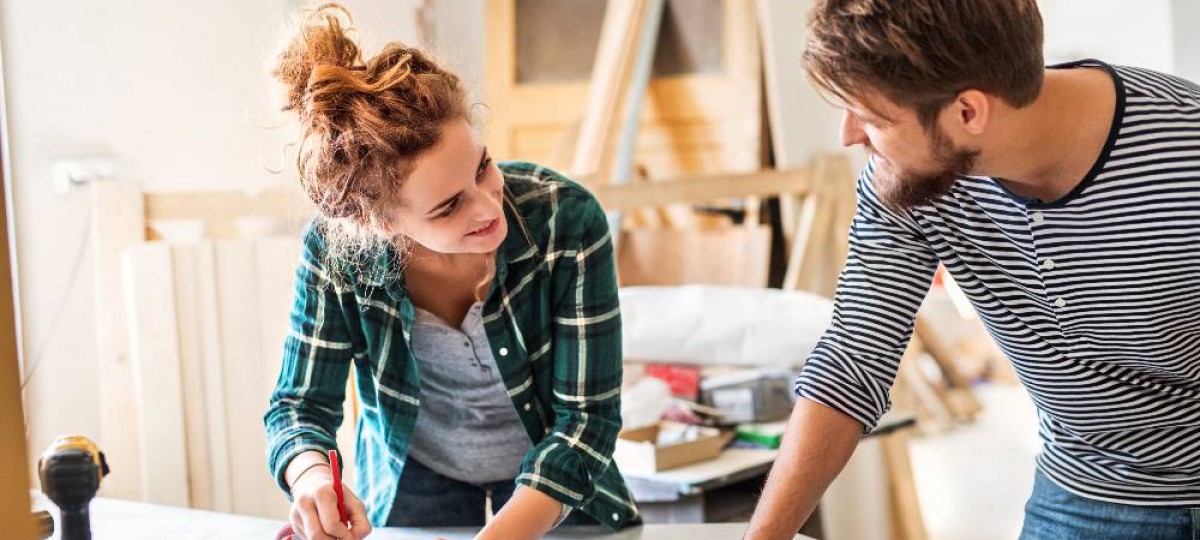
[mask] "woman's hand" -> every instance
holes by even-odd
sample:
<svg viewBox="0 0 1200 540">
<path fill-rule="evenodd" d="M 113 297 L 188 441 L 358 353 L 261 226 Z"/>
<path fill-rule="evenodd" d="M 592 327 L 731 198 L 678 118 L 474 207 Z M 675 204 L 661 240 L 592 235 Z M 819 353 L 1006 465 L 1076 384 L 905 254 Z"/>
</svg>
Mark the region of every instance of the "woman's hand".
<svg viewBox="0 0 1200 540">
<path fill-rule="evenodd" d="M 291 487 L 294 501 L 289 516 L 294 532 L 307 540 L 362 540 L 372 531 L 367 517 L 365 507 L 358 497 L 346 486 L 342 486 L 343 498 L 350 526 L 340 522 L 336 495 L 334 490 L 332 473 L 328 466 L 319 465 L 303 473 Z"/>
<path fill-rule="evenodd" d="M 520 484 L 516 489 L 514 495 L 475 538 L 475 540 L 537 540 L 554 528 L 563 512 L 563 505 L 551 497 L 532 488 Z"/>
</svg>

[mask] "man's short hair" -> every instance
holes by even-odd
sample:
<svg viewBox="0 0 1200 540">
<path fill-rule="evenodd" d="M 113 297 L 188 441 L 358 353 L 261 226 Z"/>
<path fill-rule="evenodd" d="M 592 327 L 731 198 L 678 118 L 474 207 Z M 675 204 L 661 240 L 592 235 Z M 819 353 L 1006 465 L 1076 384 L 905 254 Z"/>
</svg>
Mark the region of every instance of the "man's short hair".
<svg viewBox="0 0 1200 540">
<path fill-rule="evenodd" d="M 991 94 L 1018 108 L 1032 103 L 1040 91 L 1044 75 L 1042 20 L 1035 0 L 816 0 L 809 14 L 809 36 L 802 58 L 803 68 L 819 89 L 842 101 L 858 101 L 870 92 L 878 92 L 896 104 L 914 110 L 927 129 L 935 124 L 938 113 L 962 91 L 973 89 Z"/>
</svg>

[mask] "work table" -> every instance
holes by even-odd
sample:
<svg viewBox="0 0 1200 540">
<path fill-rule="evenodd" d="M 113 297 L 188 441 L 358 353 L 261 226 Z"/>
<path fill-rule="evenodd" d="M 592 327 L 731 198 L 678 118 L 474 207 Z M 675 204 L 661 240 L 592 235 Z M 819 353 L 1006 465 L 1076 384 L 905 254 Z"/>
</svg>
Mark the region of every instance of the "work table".
<svg viewBox="0 0 1200 540">
<path fill-rule="evenodd" d="M 99 498 L 91 503 L 91 520 L 94 540 L 171 540 L 259 539 L 272 540 L 283 524 L 281 521 L 118 500 Z M 740 540 L 747 525 L 743 523 L 727 524 L 678 524 L 632 527 L 613 533 L 602 527 L 567 527 L 546 536 L 546 540 Z M 430 540 L 441 537 L 450 540 L 470 540 L 476 531 L 464 529 L 376 529 L 370 536 L 370 540 Z M 39 499 L 38 508 L 48 508 L 45 499 Z M 52 539 L 59 540 L 57 533 Z"/>
</svg>

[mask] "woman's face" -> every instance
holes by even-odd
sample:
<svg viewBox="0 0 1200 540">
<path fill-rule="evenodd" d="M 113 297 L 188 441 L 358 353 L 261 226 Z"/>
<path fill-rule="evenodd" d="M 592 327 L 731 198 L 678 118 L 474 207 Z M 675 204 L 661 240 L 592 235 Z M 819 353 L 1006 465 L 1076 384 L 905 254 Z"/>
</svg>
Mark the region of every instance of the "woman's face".
<svg viewBox="0 0 1200 540">
<path fill-rule="evenodd" d="M 390 216 L 401 234 L 428 250 L 445 254 L 488 253 L 497 250 L 507 233 L 503 202 L 504 179 L 499 169 L 479 140 L 475 131 L 465 119 L 450 121 L 444 126 L 438 143 L 418 157 L 415 168 L 402 184 L 398 195 L 399 205 Z"/>
</svg>

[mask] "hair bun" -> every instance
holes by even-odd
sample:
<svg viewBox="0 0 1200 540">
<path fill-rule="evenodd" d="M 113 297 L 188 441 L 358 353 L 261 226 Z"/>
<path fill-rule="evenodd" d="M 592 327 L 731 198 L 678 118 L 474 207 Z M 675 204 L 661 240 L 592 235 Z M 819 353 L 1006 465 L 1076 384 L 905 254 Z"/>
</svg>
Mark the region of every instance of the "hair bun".
<svg viewBox="0 0 1200 540">
<path fill-rule="evenodd" d="M 341 77 L 349 70 L 364 68 L 359 47 L 348 34 L 353 30 L 352 20 L 345 8 L 336 4 L 325 4 L 306 14 L 297 35 L 293 37 L 279 56 L 272 75 L 286 86 L 287 94 L 283 110 L 303 110 L 305 101 L 311 87 L 322 79 L 322 72 L 334 71 Z M 343 18 L 347 24 L 343 26 Z"/>
</svg>

